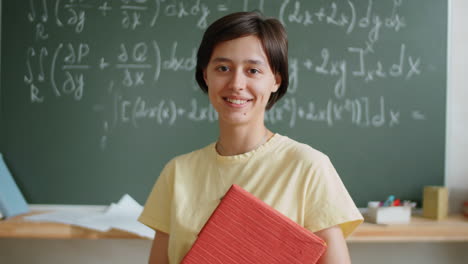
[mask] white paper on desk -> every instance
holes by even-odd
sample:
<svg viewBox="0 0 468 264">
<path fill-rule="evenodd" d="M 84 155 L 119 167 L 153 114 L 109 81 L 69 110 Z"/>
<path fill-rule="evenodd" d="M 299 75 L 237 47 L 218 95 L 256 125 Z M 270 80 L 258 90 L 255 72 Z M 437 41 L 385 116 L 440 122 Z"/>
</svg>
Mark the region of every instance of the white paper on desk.
<svg viewBox="0 0 468 264">
<path fill-rule="evenodd" d="M 113 222 L 117 221 L 111 217 L 114 217 L 109 213 L 115 212 L 119 212 L 122 214 L 131 214 L 133 213 L 138 215 L 142 212 L 136 210 L 142 207 L 126 193 L 119 201 L 117 204 L 114 203 L 113 202 L 105 212 L 100 214 L 88 215 L 80 219 L 74 224 L 79 226 L 105 232 L 113 228 Z"/>
<path fill-rule="evenodd" d="M 153 238 L 155 233 L 152 229 L 136 221 L 144 208 L 126 193 L 119 201 L 117 204 L 112 203 L 104 213 L 84 211 L 60 211 L 36 215 L 25 217 L 25 219 L 32 221 L 45 221 L 62 223 L 74 225 L 92 229 L 104 232 L 114 228 L 137 234 L 144 237 Z"/>
<path fill-rule="evenodd" d="M 84 211 L 56 211 L 54 212 L 34 215 L 25 217 L 24 219 L 31 221 L 51 222 L 55 222 L 69 224 L 76 225 L 79 220 L 85 217 L 89 217 L 90 216 L 90 212 Z M 93 214 L 97 214 L 99 213 L 95 213 Z"/>
<path fill-rule="evenodd" d="M 98 214 L 96 214 L 92 215 L 88 214 L 78 219 L 73 224 L 78 226 L 96 230 L 103 232 L 105 232 L 111 229 L 112 228 L 108 223 L 96 221 L 93 221 L 93 218 L 102 216 L 102 213 Z"/>
<path fill-rule="evenodd" d="M 154 236 L 154 230 L 142 224 L 137 221 L 138 216 L 142 213 L 143 207 L 127 194 L 121 198 L 117 204 L 111 204 L 107 211 L 104 214 L 91 216 L 80 220 L 80 225 L 86 227 L 93 228 L 93 226 L 108 226 L 109 228 L 113 228 L 118 229 L 137 234 L 144 237 L 153 238 Z"/>
</svg>

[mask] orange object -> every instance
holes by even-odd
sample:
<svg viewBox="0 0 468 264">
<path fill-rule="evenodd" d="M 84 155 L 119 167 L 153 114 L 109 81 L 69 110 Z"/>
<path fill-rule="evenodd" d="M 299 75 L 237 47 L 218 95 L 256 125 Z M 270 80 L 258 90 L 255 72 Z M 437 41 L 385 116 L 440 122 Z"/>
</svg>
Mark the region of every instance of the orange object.
<svg viewBox="0 0 468 264">
<path fill-rule="evenodd" d="M 316 263 L 326 249 L 326 244 L 322 239 L 274 209 L 237 185 L 232 185 L 199 234 L 197 239 L 190 250 L 181 262 L 186 264 L 193 263 L 221 263 L 225 264 L 234 263 Z"/>
</svg>

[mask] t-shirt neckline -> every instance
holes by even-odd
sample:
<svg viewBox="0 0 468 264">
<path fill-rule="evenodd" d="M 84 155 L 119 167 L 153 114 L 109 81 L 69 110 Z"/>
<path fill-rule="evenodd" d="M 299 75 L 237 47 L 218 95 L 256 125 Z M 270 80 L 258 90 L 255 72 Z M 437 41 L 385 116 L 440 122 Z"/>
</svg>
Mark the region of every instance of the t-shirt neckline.
<svg viewBox="0 0 468 264">
<path fill-rule="evenodd" d="M 265 151 L 275 144 L 281 137 L 281 135 L 277 133 L 274 133 L 272 137 L 263 144 L 252 150 L 248 152 L 236 155 L 228 156 L 223 156 L 219 154 L 216 150 L 216 143 L 212 143 L 211 149 L 215 156 L 216 156 L 216 160 L 220 162 L 240 162 L 248 160 L 254 155 L 259 154 Z"/>
</svg>

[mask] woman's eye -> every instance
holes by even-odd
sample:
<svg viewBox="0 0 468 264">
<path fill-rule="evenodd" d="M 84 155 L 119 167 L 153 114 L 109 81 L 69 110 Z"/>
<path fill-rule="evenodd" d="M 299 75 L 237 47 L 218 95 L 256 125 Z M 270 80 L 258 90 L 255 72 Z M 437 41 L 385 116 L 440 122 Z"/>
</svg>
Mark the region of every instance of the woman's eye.
<svg viewBox="0 0 468 264">
<path fill-rule="evenodd" d="M 260 73 L 259 72 L 259 70 L 254 68 L 252 69 L 251 70 L 250 68 L 249 73 L 254 74 Z"/>
<path fill-rule="evenodd" d="M 225 72 L 229 70 L 230 69 L 226 66 L 219 66 L 218 65 L 217 70 L 221 72 Z"/>
</svg>

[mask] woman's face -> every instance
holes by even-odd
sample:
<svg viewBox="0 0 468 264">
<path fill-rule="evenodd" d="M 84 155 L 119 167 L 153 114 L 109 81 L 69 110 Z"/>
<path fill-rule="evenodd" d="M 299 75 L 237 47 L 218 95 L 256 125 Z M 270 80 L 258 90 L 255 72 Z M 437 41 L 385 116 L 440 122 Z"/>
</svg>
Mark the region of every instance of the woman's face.
<svg viewBox="0 0 468 264">
<path fill-rule="evenodd" d="M 241 124 L 248 124 L 254 122 L 263 122 L 265 110 L 267 104 L 271 93 L 276 91 L 281 83 L 281 78 L 279 74 L 273 74 L 260 41 L 256 36 L 247 36 L 219 43 L 214 49 L 209 62 L 204 72 L 204 78 L 208 88 L 208 93 L 211 103 L 218 113 L 220 122 L 223 122 L 234 125 Z"/>
</svg>

